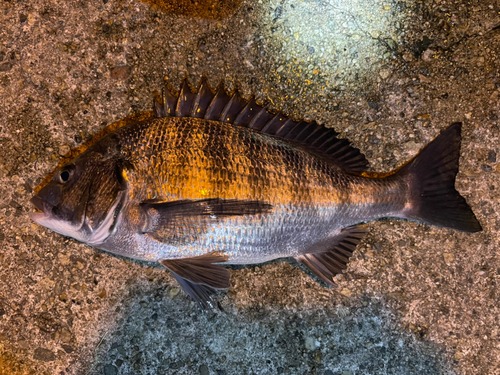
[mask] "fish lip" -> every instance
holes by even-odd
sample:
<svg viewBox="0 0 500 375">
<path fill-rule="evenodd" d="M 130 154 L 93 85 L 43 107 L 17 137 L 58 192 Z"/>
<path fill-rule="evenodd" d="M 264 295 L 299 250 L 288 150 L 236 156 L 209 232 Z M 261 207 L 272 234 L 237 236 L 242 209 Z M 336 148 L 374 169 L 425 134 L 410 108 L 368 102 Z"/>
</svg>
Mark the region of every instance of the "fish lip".
<svg viewBox="0 0 500 375">
<path fill-rule="evenodd" d="M 30 219 L 36 223 L 40 224 L 42 222 L 47 219 L 47 217 L 46 213 L 42 212 L 30 212 L 29 215 Z"/>
<path fill-rule="evenodd" d="M 44 205 L 45 202 L 37 195 L 36 195 L 31 198 L 30 202 L 34 205 L 36 209 L 42 212 L 45 212 L 45 208 L 46 208 Z"/>
<path fill-rule="evenodd" d="M 53 206 L 48 203 L 41 198 L 37 194 L 29 201 L 35 206 L 35 211 L 29 214 L 31 220 L 37 223 L 42 222 L 50 218 Z"/>
</svg>

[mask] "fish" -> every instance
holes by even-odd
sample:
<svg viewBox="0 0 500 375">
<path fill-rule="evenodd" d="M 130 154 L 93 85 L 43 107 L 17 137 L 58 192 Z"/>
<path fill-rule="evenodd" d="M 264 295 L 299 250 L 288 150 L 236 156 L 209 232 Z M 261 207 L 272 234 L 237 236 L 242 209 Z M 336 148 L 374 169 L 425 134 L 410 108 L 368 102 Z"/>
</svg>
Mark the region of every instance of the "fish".
<svg viewBox="0 0 500 375">
<path fill-rule="evenodd" d="M 109 253 L 144 261 L 157 262 L 170 271 L 185 292 L 203 308 L 213 306 L 215 292 L 230 288 L 230 274 L 225 265 L 255 264 L 283 258 L 293 258 L 327 284 L 336 286 L 334 278 L 345 269 L 356 247 L 368 231 L 367 222 L 388 218 L 408 220 L 470 233 L 481 231 L 481 226 L 465 199 L 454 187 L 459 165 L 462 123 L 453 123 L 404 165 L 389 173 L 369 172 L 366 157 L 332 128 L 269 111 L 254 98 L 244 99 L 237 90 L 229 94 L 221 83 L 214 91 L 204 77 L 196 90 L 184 79 L 177 94 L 166 89 L 154 102 L 154 118 L 133 122 L 110 132 L 55 172 L 54 177 L 30 200 L 36 209 L 30 216 L 33 221 L 53 231 Z"/>
</svg>

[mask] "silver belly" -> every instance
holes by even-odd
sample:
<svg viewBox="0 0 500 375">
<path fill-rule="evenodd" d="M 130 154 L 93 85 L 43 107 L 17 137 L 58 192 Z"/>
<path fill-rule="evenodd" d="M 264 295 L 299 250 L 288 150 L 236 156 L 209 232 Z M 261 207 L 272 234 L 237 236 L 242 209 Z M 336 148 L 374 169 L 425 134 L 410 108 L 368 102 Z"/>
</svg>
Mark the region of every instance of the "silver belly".
<svg viewBox="0 0 500 375">
<path fill-rule="evenodd" d="M 217 219 L 202 233 L 195 240 L 174 245 L 158 241 L 134 228 L 123 218 L 110 238 L 98 248 L 120 255 L 132 258 L 151 261 L 199 256 L 210 252 L 222 252 L 229 257 L 226 264 L 245 264 L 260 263 L 279 258 L 293 257 L 313 249 L 315 243 L 324 243 L 326 239 L 339 233 L 341 229 L 363 222 L 389 216 L 397 216 L 398 212 L 390 205 L 377 206 L 340 204 L 324 207 L 298 206 L 284 206 L 276 207 L 272 214 L 256 218 L 246 216 Z"/>
</svg>

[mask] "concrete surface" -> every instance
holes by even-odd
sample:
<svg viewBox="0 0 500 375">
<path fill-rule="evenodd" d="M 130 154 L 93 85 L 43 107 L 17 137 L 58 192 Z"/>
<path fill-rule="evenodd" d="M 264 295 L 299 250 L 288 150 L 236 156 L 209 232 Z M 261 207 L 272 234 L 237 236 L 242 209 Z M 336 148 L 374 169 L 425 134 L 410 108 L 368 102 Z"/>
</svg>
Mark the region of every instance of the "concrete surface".
<svg viewBox="0 0 500 375">
<path fill-rule="evenodd" d="M 1 1 L 0 10 L 0 374 L 352 374 L 500 374 L 499 290 L 500 160 L 500 3 L 490 0 L 466 0 L 340 2 L 302 1 L 139 2 L 127 0 Z M 223 78 L 229 88 L 239 85 L 246 96 L 253 92 L 270 106 L 300 117 L 315 118 L 340 131 L 366 154 L 374 171 L 387 171 L 404 163 L 452 121 L 464 122 L 461 166 L 457 184 L 481 222 L 485 231 L 473 235 L 406 222 L 383 221 L 370 224 L 370 234 L 359 246 L 347 271 L 339 278 L 337 291 L 321 286 L 295 265 L 285 262 L 231 269 L 233 288 L 217 297 L 222 310 L 201 313 L 165 271 L 155 266 L 109 256 L 29 222 L 31 192 L 71 149 L 79 146 L 107 124 L 150 108 L 153 94 L 161 89 L 166 77 L 175 87 L 186 74 L 196 84 L 204 72 L 214 86 Z"/>
</svg>

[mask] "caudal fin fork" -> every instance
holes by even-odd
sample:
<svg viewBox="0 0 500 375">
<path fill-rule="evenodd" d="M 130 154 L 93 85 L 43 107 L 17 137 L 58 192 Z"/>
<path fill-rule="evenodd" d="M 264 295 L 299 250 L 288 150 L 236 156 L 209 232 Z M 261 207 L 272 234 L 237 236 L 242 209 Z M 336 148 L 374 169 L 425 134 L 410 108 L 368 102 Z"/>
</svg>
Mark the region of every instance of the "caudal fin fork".
<svg viewBox="0 0 500 375">
<path fill-rule="evenodd" d="M 429 144 L 415 157 L 399 170 L 398 175 L 411 180 L 409 184 L 412 190 L 410 201 L 411 208 L 405 213 L 405 217 L 430 224 L 454 229 L 466 232 L 477 232 L 483 229 L 465 199 L 455 190 L 455 178 L 458 172 L 461 140 L 461 123 L 454 123 L 445 130 L 433 141 Z"/>
</svg>

